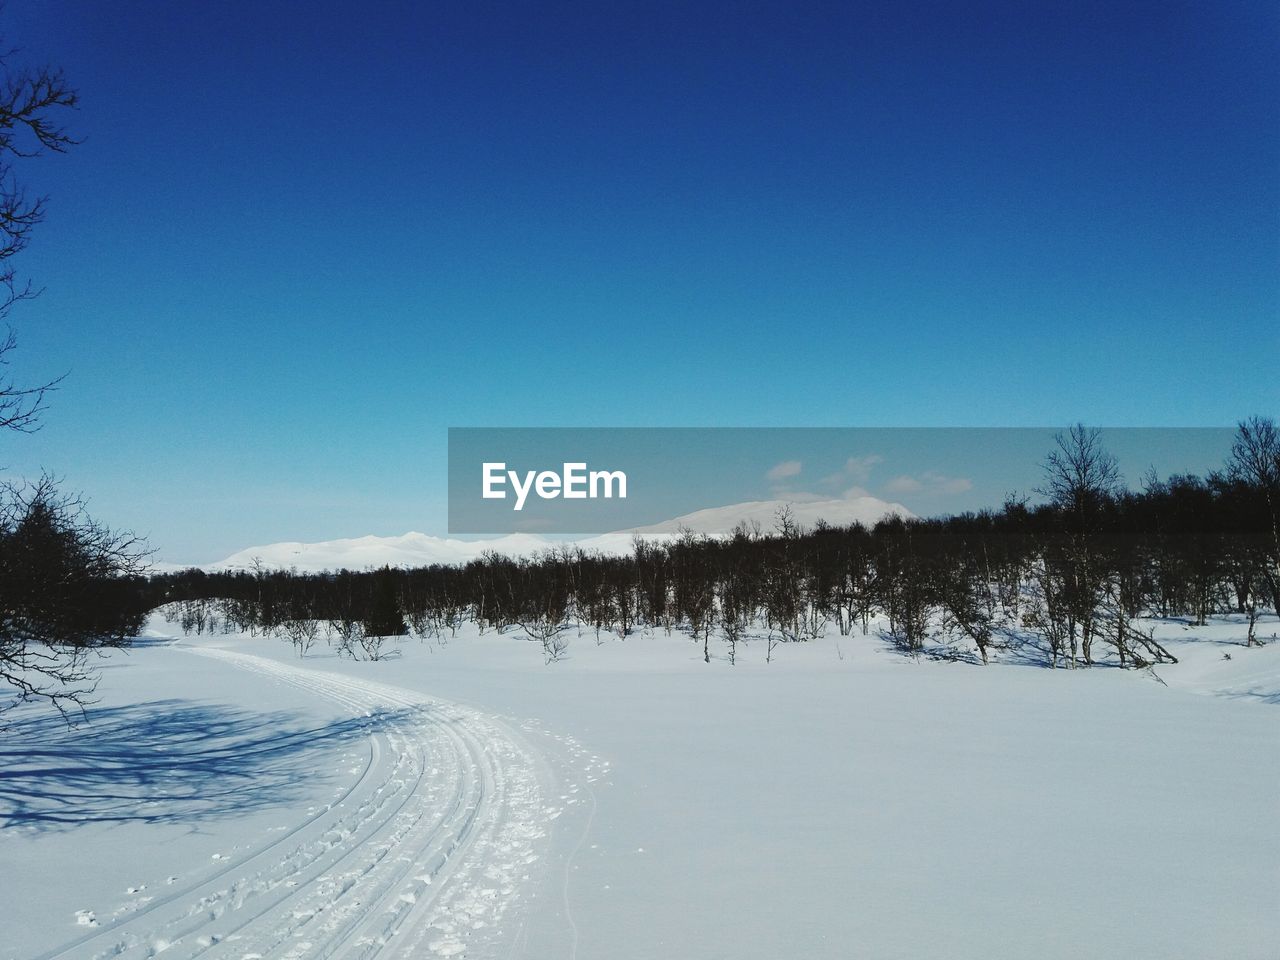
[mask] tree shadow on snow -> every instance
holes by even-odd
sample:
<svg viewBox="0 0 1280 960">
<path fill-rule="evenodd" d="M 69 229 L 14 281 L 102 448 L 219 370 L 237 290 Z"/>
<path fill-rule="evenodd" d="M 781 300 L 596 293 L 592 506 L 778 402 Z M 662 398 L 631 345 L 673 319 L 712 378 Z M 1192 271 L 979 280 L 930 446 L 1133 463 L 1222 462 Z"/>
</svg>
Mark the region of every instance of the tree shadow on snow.
<svg viewBox="0 0 1280 960">
<path fill-rule="evenodd" d="M 90 823 L 182 823 L 239 816 L 252 811 L 284 805 L 315 796 L 315 781 L 351 764 L 336 751 L 359 740 L 395 715 L 389 712 L 313 725 L 286 711 L 253 712 L 223 705 L 179 700 L 163 700 L 121 707 L 89 708 L 86 724 L 70 729 L 59 716 L 39 717 L 10 724 L 0 741 L 0 827 L 22 826 L 44 831 L 63 830 Z"/>
<path fill-rule="evenodd" d="M 1270 686 L 1263 686 L 1259 685 L 1248 689 L 1232 689 L 1221 691 L 1217 695 L 1229 698 L 1280 706 L 1280 691 Z"/>
</svg>

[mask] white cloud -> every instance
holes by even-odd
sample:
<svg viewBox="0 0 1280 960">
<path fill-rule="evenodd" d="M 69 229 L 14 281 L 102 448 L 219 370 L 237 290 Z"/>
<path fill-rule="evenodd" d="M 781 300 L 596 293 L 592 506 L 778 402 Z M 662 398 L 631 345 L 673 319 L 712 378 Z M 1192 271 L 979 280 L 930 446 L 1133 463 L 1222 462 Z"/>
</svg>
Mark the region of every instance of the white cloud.
<svg viewBox="0 0 1280 960">
<path fill-rule="evenodd" d="M 839 472 L 823 478 L 822 484 L 832 487 L 840 487 L 850 483 L 860 485 L 867 482 L 874 467 L 883 462 L 884 458 L 878 454 L 870 454 L 860 457 L 849 457 Z"/>
<path fill-rule="evenodd" d="M 970 478 L 948 476 L 932 471 L 928 471 L 917 477 L 906 475 L 900 475 L 888 481 L 882 489 L 887 493 L 899 495 L 906 494 L 918 494 L 930 496 L 951 496 L 966 492 L 973 488 Z"/>
<path fill-rule="evenodd" d="M 917 493 L 923 488 L 923 484 L 917 479 L 907 475 L 900 475 L 892 479 L 885 483 L 883 488 L 886 492 L 896 494 L 913 493 Z"/>
<path fill-rule="evenodd" d="M 857 481 L 867 481 L 874 467 L 883 462 L 884 458 L 878 454 L 869 454 L 861 457 L 849 457 L 846 461 L 843 472 L 845 476 Z"/>
<path fill-rule="evenodd" d="M 802 468 L 801 462 L 797 460 L 790 460 L 778 463 L 767 472 L 766 477 L 768 480 L 776 482 L 784 479 L 798 476 L 801 472 Z"/>
</svg>

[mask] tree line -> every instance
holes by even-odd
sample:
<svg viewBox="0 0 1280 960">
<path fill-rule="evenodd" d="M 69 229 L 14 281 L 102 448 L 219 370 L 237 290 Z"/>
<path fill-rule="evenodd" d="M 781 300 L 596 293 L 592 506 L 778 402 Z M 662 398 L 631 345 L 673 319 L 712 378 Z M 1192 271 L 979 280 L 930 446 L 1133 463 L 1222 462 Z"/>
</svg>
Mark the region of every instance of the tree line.
<svg viewBox="0 0 1280 960">
<path fill-rule="evenodd" d="M 1011 496 L 1000 508 L 939 518 L 887 517 L 874 525 L 800 527 L 784 509 L 771 532 L 744 525 L 725 538 L 684 533 L 666 543 L 637 537 L 627 556 L 601 555 L 570 545 L 522 559 L 489 553 L 464 565 L 308 574 L 262 569 L 216 573 L 194 570 L 151 577 L 149 603 L 167 607 L 187 630 L 240 629 L 286 636 L 303 655 L 322 639 L 354 658 L 384 657 L 387 636 L 447 637 L 469 620 L 484 630 L 510 631 L 540 643 L 548 661 L 561 657 L 572 634 L 625 637 L 645 628 L 688 633 L 709 663 L 714 642 L 733 663 L 744 640 L 759 640 L 771 661 L 779 645 L 815 639 L 833 627 L 841 636 L 876 625 L 888 641 L 905 652 L 988 661 L 996 650 L 1016 650 L 1058 668 L 1106 662 L 1137 668 L 1176 660 L 1143 623 L 1146 617 L 1185 617 L 1200 625 L 1215 612 L 1242 614 L 1246 645 L 1260 644 L 1259 617 L 1280 602 L 1280 438 L 1273 420 L 1257 417 L 1240 423 L 1227 463 L 1209 476 L 1146 477 L 1140 490 L 1126 489 L 1098 431 L 1078 426 L 1060 435 L 1045 462 L 1041 503 Z"/>
</svg>

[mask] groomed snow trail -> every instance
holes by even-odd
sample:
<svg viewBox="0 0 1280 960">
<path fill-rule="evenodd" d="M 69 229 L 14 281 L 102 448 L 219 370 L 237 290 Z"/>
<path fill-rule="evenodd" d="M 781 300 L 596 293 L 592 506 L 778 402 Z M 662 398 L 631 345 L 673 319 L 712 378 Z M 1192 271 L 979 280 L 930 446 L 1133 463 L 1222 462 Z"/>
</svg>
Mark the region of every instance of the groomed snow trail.
<svg viewBox="0 0 1280 960">
<path fill-rule="evenodd" d="M 498 719 L 473 709 L 384 684 L 224 650 L 183 646 L 179 649 L 273 678 L 337 702 L 368 722 L 367 752 L 348 758 L 355 779 L 328 804 L 310 809 L 304 821 L 193 886 L 150 900 L 128 917 L 46 955 L 42 960 L 172 957 L 217 960 L 310 960 L 316 958 L 492 957 L 509 955 L 519 933 L 521 907 L 546 847 L 544 840 L 562 808 L 546 803 L 551 769 L 527 742 Z"/>
</svg>

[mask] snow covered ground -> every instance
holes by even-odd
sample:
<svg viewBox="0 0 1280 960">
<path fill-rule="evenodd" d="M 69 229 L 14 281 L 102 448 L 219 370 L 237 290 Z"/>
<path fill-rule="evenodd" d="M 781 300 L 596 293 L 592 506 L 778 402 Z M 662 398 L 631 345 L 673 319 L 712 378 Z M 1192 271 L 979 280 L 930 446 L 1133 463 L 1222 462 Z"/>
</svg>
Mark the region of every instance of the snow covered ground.
<svg viewBox="0 0 1280 960">
<path fill-rule="evenodd" d="M 140 648 L 107 657 L 91 726 L 72 731 L 31 710 L 15 716 L 0 743 L 0 958 L 188 957 L 869 958 L 1275 958 L 1280 937 L 1280 642 L 1245 650 L 1240 623 L 1159 627 L 1181 662 L 1150 673 L 911 661 L 862 635 L 782 647 L 766 665 L 762 642 L 749 645 L 735 666 L 702 663 L 700 646 L 662 633 L 597 643 L 590 632 L 573 637 L 566 660 L 545 666 L 538 644 L 468 629 L 443 645 L 407 640 L 397 658 L 375 663 L 341 661 L 322 652 L 298 661 L 285 641 L 237 636 L 185 637 L 157 618 Z"/>
</svg>

